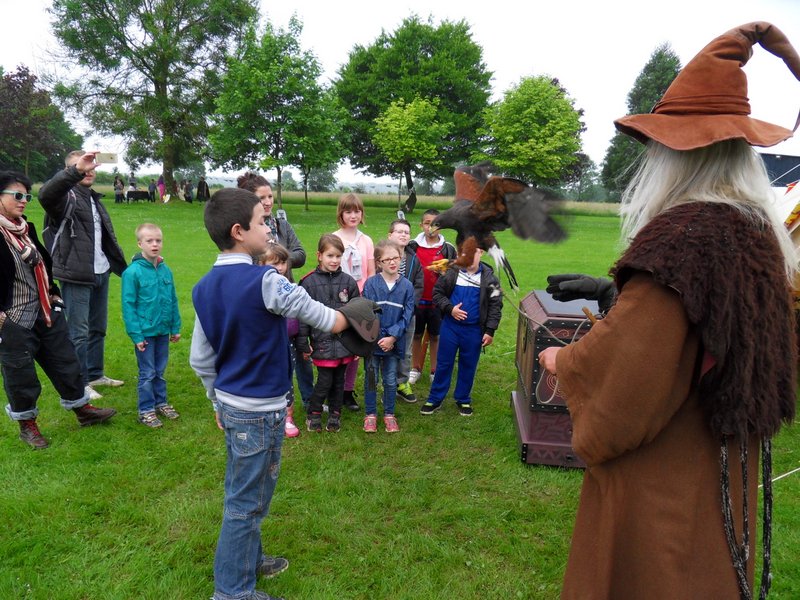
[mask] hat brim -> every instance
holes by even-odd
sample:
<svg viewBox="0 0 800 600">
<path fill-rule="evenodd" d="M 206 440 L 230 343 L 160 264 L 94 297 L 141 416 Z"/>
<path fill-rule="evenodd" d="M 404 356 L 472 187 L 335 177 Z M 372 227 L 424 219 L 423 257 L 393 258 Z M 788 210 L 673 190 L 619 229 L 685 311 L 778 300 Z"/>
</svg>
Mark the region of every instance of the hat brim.
<svg viewBox="0 0 800 600">
<path fill-rule="evenodd" d="M 728 139 L 744 139 L 752 146 L 767 147 L 775 145 L 793 136 L 792 130 L 743 115 L 674 115 L 650 113 L 646 114 L 630 115 L 619 119 L 613 122 L 619 131 L 643 143 L 654 140 L 674 150 L 684 151 L 705 147 Z"/>
<path fill-rule="evenodd" d="M 377 341 L 367 341 L 359 335 L 352 329 L 348 328 L 339 334 L 340 339 L 345 348 L 354 355 L 364 357 L 370 356 L 374 351 L 377 346 Z"/>
</svg>

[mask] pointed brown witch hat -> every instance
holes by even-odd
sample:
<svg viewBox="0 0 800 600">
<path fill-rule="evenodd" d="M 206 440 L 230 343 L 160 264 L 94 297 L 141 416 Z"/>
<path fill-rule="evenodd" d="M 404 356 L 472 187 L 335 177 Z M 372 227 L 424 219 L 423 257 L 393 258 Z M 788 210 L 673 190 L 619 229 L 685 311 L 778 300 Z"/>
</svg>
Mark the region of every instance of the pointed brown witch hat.
<svg viewBox="0 0 800 600">
<path fill-rule="evenodd" d="M 783 33 L 774 25 L 764 22 L 753 22 L 733 29 L 713 40 L 685 66 L 650 113 L 626 116 L 615 121 L 616 129 L 644 143 L 651 139 L 675 150 L 689 150 L 710 145 L 724 140 L 742 138 L 752 145 L 766 147 L 774 145 L 791 137 L 794 131 L 749 116 L 751 111 L 747 93 L 747 78 L 742 68 L 752 55 L 753 44 L 759 43 L 763 48 L 782 59 L 796 78 L 800 81 L 800 57 Z"/>
</svg>

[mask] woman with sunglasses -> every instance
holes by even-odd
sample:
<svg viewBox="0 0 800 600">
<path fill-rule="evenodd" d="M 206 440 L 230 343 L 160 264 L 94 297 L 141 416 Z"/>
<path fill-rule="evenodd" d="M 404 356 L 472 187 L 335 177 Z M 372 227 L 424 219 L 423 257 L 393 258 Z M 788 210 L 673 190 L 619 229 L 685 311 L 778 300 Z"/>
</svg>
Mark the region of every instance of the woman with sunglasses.
<svg viewBox="0 0 800 600">
<path fill-rule="evenodd" d="M 38 363 L 61 397 L 61 404 L 65 409 L 74 411 L 81 425 L 91 425 L 108 420 L 117 411 L 92 406 L 85 391 L 79 363 L 69 336 L 59 289 L 53 281 L 51 258 L 37 236 L 34 226 L 25 219 L 24 212 L 32 198 L 30 180 L 20 172 L 0 171 L 0 276 L 0 367 L 8 400 L 5 412 L 20 425 L 20 439 L 36 449 L 46 448 L 49 444 L 39 431 L 36 421 L 38 414 L 37 402 L 41 389 L 34 362 Z"/>
</svg>

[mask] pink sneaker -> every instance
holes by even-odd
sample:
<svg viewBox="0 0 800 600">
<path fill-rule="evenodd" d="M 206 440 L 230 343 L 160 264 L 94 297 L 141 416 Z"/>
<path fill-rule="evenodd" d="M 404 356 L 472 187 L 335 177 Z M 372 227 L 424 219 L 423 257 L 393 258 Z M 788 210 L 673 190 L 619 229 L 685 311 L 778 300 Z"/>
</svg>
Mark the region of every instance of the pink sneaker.
<svg viewBox="0 0 800 600">
<path fill-rule="evenodd" d="M 298 437 L 300 434 L 300 430 L 295 424 L 293 420 L 293 406 L 289 406 L 291 407 L 287 407 L 287 414 L 285 420 L 285 438 L 291 438 Z"/>
<path fill-rule="evenodd" d="M 376 415 L 367 415 L 364 420 L 364 424 L 363 428 L 365 432 L 370 433 L 377 433 L 377 420 Z"/>
<path fill-rule="evenodd" d="M 385 428 L 387 433 L 395 433 L 400 431 L 399 426 L 396 419 L 394 415 L 385 415 L 384 418 L 384 422 Z"/>
<path fill-rule="evenodd" d="M 298 427 L 294 423 L 292 418 L 287 416 L 285 423 L 285 438 L 292 438 L 300 436 L 300 431 Z"/>
</svg>

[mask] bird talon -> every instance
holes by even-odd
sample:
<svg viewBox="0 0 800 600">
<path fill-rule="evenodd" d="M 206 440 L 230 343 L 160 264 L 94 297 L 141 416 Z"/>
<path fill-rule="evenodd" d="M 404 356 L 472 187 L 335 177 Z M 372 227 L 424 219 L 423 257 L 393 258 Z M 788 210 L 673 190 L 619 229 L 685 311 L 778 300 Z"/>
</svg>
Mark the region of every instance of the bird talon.
<svg viewBox="0 0 800 600">
<path fill-rule="evenodd" d="M 440 274 L 444 274 L 446 272 L 452 261 L 448 259 L 440 259 L 432 262 L 427 268 L 430 270 Z"/>
</svg>

